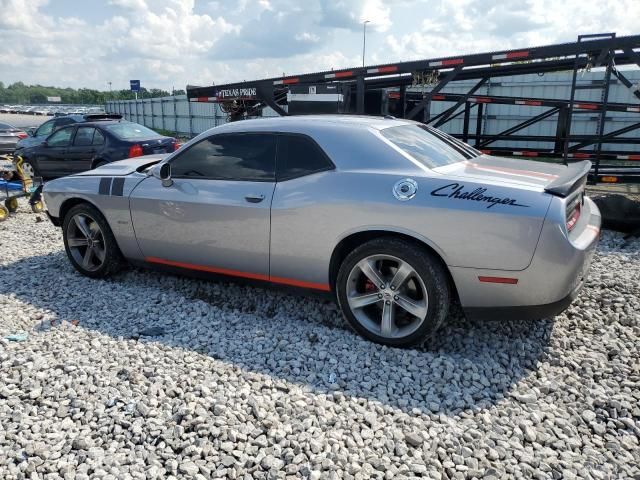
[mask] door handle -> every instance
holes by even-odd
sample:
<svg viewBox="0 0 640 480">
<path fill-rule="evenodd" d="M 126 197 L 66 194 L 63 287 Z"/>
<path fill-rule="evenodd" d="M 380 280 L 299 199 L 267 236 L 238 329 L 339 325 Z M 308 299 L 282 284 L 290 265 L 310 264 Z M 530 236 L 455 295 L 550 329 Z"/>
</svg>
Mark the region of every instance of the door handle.
<svg viewBox="0 0 640 480">
<path fill-rule="evenodd" d="M 245 200 L 250 203 L 259 203 L 264 200 L 265 196 L 263 195 L 251 195 L 251 194 L 245 196 Z"/>
</svg>

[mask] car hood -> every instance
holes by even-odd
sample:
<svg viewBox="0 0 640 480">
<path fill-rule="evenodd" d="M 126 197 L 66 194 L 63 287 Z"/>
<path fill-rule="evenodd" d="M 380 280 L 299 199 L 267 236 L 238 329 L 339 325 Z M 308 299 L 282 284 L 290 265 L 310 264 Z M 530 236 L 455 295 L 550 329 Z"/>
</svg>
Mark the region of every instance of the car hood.
<svg viewBox="0 0 640 480">
<path fill-rule="evenodd" d="M 75 176 L 124 176 L 135 172 L 144 167 L 150 166 L 163 160 L 168 154 L 159 154 L 155 155 L 147 155 L 109 163 L 101 167 L 76 174 Z"/>
<path fill-rule="evenodd" d="M 17 144 L 17 148 L 28 148 L 40 145 L 44 142 L 46 138 L 45 136 L 40 136 L 42 137 L 28 137 L 20 140 Z"/>
<path fill-rule="evenodd" d="M 466 161 L 459 162 L 434 169 L 438 173 L 452 177 L 478 182 L 489 182 L 495 184 L 505 184 L 539 190 L 549 190 L 567 182 L 581 178 L 587 173 L 591 163 L 587 161 L 578 162 L 567 165 L 537 161 L 482 155 Z"/>
</svg>

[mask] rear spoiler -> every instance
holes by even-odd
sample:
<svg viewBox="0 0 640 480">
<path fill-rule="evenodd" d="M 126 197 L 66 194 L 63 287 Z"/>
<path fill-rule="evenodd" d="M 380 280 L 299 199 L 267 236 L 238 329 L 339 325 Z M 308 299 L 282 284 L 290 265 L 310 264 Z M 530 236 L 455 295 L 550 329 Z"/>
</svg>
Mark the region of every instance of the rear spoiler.
<svg viewBox="0 0 640 480">
<path fill-rule="evenodd" d="M 587 160 L 578 162 L 572 163 L 568 165 L 566 171 L 548 185 L 545 187 L 545 191 L 551 194 L 562 197 L 566 197 L 585 186 L 589 172 L 591 168 L 591 162 Z"/>
<path fill-rule="evenodd" d="M 89 121 L 102 120 L 117 120 L 122 119 L 122 115 L 118 114 L 87 114 L 83 116 L 85 120 Z"/>
</svg>

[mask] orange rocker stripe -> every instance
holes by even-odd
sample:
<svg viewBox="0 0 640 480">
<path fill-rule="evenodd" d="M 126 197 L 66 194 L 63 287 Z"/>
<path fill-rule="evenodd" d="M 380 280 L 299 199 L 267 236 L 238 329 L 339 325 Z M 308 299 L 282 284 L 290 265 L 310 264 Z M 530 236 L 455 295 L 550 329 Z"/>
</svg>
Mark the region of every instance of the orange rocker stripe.
<svg viewBox="0 0 640 480">
<path fill-rule="evenodd" d="M 145 261 L 152 263 L 199 271 L 251 279 L 265 281 L 269 281 L 275 283 L 288 285 L 297 287 L 313 289 L 325 291 L 330 291 L 330 286 L 326 284 L 302 281 L 280 277 L 276 277 L 254 273 L 201 265 L 173 261 L 155 257 L 146 257 Z"/>
</svg>

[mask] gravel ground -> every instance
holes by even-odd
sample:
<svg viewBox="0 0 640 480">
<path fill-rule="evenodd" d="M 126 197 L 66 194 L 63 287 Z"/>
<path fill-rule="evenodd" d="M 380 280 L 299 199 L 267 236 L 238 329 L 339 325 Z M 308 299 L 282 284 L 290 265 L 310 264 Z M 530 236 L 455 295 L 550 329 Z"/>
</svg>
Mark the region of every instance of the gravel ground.
<svg viewBox="0 0 640 480">
<path fill-rule="evenodd" d="M 389 349 L 367 342 L 348 330 L 332 303 L 252 287 L 199 281 L 129 269 L 109 281 L 95 281 L 77 275 L 65 258 L 60 231 L 27 211 L 24 202 L 18 215 L 0 224 L 0 419 L 0 479 L 17 478 L 199 478 L 387 478 L 631 478 L 640 479 L 640 353 L 640 240 L 626 242 L 620 234 L 604 233 L 588 284 L 568 311 L 552 321 L 473 324 L 454 314 L 438 339 L 416 350 Z M 158 326 L 165 333 L 149 338 L 140 332 Z M 26 341 L 6 341 L 5 335 L 26 332 Z"/>
</svg>

